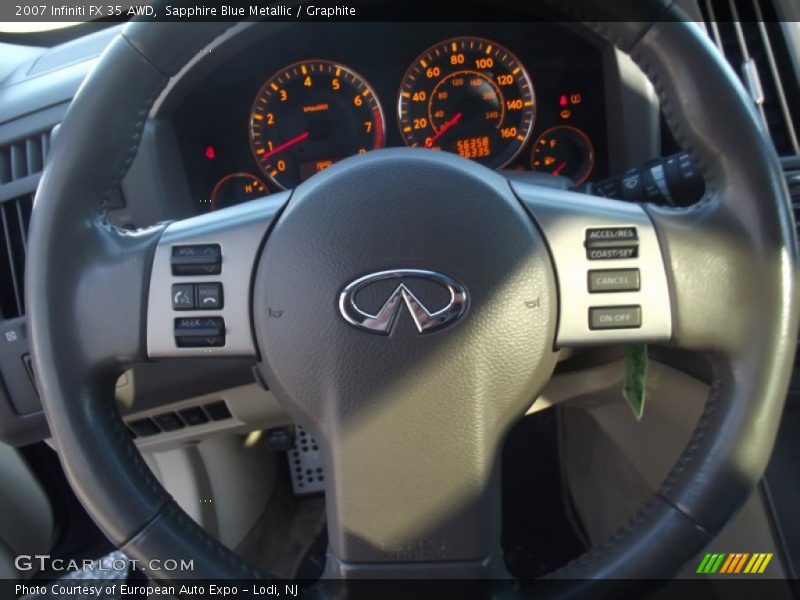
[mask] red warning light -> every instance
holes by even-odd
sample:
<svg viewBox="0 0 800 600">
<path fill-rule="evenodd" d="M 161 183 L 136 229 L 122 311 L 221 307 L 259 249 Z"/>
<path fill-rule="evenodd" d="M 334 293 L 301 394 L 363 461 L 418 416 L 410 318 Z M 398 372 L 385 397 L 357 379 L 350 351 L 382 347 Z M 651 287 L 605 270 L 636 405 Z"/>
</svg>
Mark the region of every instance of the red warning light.
<svg viewBox="0 0 800 600">
<path fill-rule="evenodd" d="M 568 99 L 566 95 L 561 95 L 559 102 L 559 105 L 562 106 L 566 106 L 568 103 Z"/>
<path fill-rule="evenodd" d="M 216 157 L 216 153 L 214 147 L 210 145 L 205 149 L 205 157 L 210 160 L 212 160 Z"/>
</svg>

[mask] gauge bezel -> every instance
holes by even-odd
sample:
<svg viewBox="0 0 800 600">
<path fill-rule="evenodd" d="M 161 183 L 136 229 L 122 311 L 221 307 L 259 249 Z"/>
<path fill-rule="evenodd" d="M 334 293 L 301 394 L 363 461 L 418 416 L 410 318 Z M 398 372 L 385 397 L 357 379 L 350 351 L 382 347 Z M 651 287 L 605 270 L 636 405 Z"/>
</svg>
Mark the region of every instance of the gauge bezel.
<svg viewBox="0 0 800 600">
<path fill-rule="evenodd" d="M 519 73 L 526 81 L 530 90 L 532 104 L 531 109 L 532 113 L 529 125 L 522 141 L 516 140 L 519 145 L 517 149 L 510 157 L 500 164 L 489 168 L 497 170 L 504 168 L 518 159 L 530 142 L 535 127 L 538 114 L 538 100 L 536 90 L 528 69 L 515 53 L 510 50 L 507 46 L 492 39 L 480 36 L 470 35 L 462 35 L 447 38 L 432 44 L 416 56 L 404 73 L 401 79 L 396 97 L 396 120 L 400 136 L 405 146 L 413 147 L 407 140 L 403 130 L 402 116 L 403 96 L 402 96 L 404 85 L 412 71 L 421 61 L 428 54 L 440 47 L 445 46 L 455 41 L 472 40 L 491 45 L 505 52 L 511 62 L 517 65 L 520 69 Z M 420 144 L 415 147 L 424 147 Z"/>
<path fill-rule="evenodd" d="M 379 97 L 370 82 L 357 71 L 342 62 L 330 59 L 308 58 L 295 61 L 276 70 L 264 82 L 259 88 L 253 99 L 247 114 L 247 135 L 252 157 L 259 171 L 274 185 L 282 190 L 290 189 L 282 184 L 264 168 L 259 160 L 252 133 L 254 111 L 266 88 L 281 74 L 295 68 L 312 63 L 324 63 L 340 69 L 351 75 L 369 90 L 377 108 L 382 134 L 379 144 L 369 150 L 376 150 L 386 147 L 386 122 L 384 109 Z"/>
<path fill-rule="evenodd" d="M 264 187 L 264 193 L 260 197 L 267 196 L 270 192 L 268 187 L 262 178 L 245 171 L 237 171 L 225 175 L 218 180 L 213 187 L 209 197 L 209 204 L 212 211 L 218 210 L 215 204 L 215 196 L 221 185 L 222 185 L 234 177 L 246 177 L 257 181 Z"/>
<path fill-rule="evenodd" d="M 581 179 L 573 180 L 573 186 L 578 186 L 584 183 L 591 175 L 596 165 L 596 153 L 594 145 L 586 132 L 575 126 L 566 124 L 557 124 L 546 129 L 536 137 L 531 148 L 528 166 L 532 171 L 539 173 L 548 174 L 546 171 L 542 171 L 533 165 L 535 153 L 540 139 L 554 130 L 563 129 L 569 130 L 575 133 L 585 141 L 589 150 L 588 161 L 588 168 Z"/>
</svg>

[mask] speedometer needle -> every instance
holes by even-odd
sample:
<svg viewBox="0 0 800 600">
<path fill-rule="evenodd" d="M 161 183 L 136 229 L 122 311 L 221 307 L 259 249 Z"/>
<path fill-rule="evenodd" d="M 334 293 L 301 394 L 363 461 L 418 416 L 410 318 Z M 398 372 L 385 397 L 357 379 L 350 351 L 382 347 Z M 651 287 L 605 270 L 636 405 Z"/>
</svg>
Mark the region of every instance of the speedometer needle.
<svg viewBox="0 0 800 600">
<path fill-rule="evenodd" d="M 306 131 L 295 137 L 285 142 L 277 147 L 262 155 L 261 156 L 260 160 L 265 160 L 270 157 L 299 143 L 303 141 L 309 137 L 309 132 Z"/>
<path fill-rule="evenodd" d="M 462 116 L 462 112 L 459 112 L 451 119 L 442 125 L 441 127 L 435 135 L 427 139 L 424 145 L 429 148 L 447 131 L 455 125 L 456 125 Z"/>
<path fill-rule="evenodd" d="M 560 175 L 563 170 L 567 165 L 566 161 L 560 164 L 557 168 L 552 171 L 553 175 L 557 175 L 556 176 Z"/>
</svg>

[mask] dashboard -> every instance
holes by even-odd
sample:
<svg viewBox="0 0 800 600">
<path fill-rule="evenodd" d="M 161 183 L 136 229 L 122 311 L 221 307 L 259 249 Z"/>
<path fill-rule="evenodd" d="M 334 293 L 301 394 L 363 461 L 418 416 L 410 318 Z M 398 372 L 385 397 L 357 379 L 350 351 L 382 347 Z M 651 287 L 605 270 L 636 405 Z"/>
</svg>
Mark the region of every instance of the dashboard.
<svg viewBox="0 0 800 600">
<path fill-rule="evenodd" d="M 541 172 L 567 177 L 576 185 L 608 176 L 609 164 L 602 49 L 562 25 L 547 23 L 412 23 L 304 24 L 282 27 L 225 57 L 195 80 L 174 110 L 173 123 L 196 212 L 207 212 L 292 187 L 344 157 L 386 147 L 409 146 L 453 152 L 494 169 Z"/>
</svg>

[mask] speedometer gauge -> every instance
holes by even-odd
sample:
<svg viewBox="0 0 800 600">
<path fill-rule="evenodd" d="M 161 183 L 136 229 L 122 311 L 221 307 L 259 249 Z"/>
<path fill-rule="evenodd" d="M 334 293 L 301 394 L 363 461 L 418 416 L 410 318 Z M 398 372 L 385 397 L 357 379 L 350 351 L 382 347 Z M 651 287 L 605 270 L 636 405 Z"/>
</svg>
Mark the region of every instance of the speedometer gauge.
<svg viewBox="0 0 800 600">
<path fill-rule="evenodd" d="M 384 145 L 385 124 L 382 110 L 373 90 L 365 80 L 349 68 L 331 61 L 313 60 L 289 65 L 268 79 L 259 92 L 253 104 L 250 115 L 250 141 L 255 159 L 261 169 L 274 183 L 283 188 L 292 188 L 315 173 L 348 156 L 380 148 Z"/>
<path fill-rule="evenodd" d="M 530 136 L 536 111 L 534 90 L 528 73 L 512 53 L 497 43 L 482 38 L 460 37 L 442 42 L 430 48 L 416 59 L 403 78 L 398 103 L 399 123 L 405 143 L 410 146 L 442 149 L 479 162 L 492 168 L 505 166 L 519 154 Z"/>
</svg>

